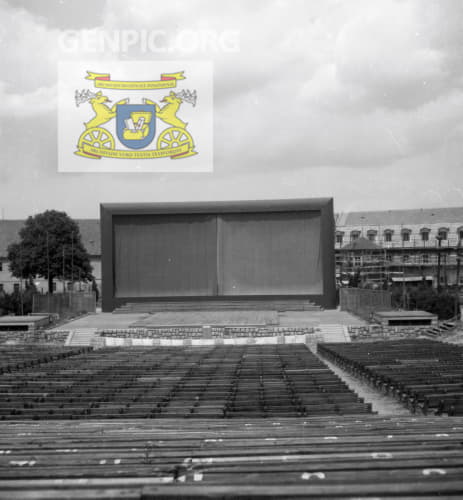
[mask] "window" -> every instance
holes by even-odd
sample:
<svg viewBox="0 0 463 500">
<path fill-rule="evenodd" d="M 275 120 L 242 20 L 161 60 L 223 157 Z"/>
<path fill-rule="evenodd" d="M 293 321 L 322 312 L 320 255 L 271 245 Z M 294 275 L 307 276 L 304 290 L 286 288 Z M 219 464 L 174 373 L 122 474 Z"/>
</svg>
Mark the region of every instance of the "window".
<svg viewBox="0 0 463 500">
<path fill-rule="evenodd" d="M 448 229 L 446 228 L 440 228 L 438 232 L 438 237 L 442 240 L 447 240 L 448 233 Z"/>
<path fill-rule="evenodd" d="M 391 242 L 392 240 L 392 232 L 388 231 L 384 233 L 384 238 L 386 242 Z"/>
<path fill-rule="evenodd" d="M 368 240 L 374 242 L 376 241 L 377 231 L 373 230 L 368 230 L 367 233 Z"/>
<path fill-rule="evenodd" d="M 336 243 L 342 245 L 343 241 L 343 234 L 345 233 L 338 232 L 340 233 L 336 233 Z"/>
<path fill-rule="evenodd" d="M 386 261 L 391 262 L 392 262 L 392 255 L 390 254 L 386 254 Z"/>
<path fill-rule="evenodd" d="M 410 240 L 411 230 L 407 228 L 402 228 L 401 231 L 401 236 L 402 242 L 409 242 Z"/>
<path fill-rule="evenodd" d="M 56 292 L 57 288 L 56 282 L 53 282 L 52 286 L 53 292 Z"/>
<path fill-rule="evenodd" d="M 355 256 L 354 259 L 354 265 L 361 265 L 361 260 L 362 260 L 361 256 Z"/>
<path fill-rule="evenodd" d="M 353 241 L 354 241 L 358 239 L 360 234 L 360 232 L 358 231 L 351 231 L 350 237 L 352 242 Z"/>
<path fill-rule="evenodd" d="M 421 237 L 422 241 L 429 241 L 429 231 L 422 231 L 421 233 Z"/>
<path fill-rule="evenodd" d="M 20 287 L 19 283 L 14 283 L 14 292 L 19 292 L 19 287 Z"/>
<path fill-rule="evenodd" d="M 463 240 L 463 227 L 462 229 L 461 227 L 457 229 L 458 238 L 459 240 Z"/>
<path fill-rule="evenodd" d="M 404 263 L 408 263 L 410 260 L 410 256 L 407 254 L 403 254 L 402 257 L 402 262 Z"/>
<path fill-rule="evenodd" d="M 427 254 L 423 254 L 422 256 L 422 260 L 423 264 L 428 264 L 429 262 L 429 255 Z"/>
</svg>

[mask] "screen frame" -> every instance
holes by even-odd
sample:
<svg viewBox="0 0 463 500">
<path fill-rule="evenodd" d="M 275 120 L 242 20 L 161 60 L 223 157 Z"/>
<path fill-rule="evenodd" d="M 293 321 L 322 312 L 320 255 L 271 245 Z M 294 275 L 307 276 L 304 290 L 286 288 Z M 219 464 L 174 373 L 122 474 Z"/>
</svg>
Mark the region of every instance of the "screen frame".
<svg viewBox="0 0 463 500">
<path fill-rule="evenodd" d="M 238 300 L 260 300 L 276 299 L 295 300 L 308 299 L 325 308 L 336 308 L 334 235 L 335 229 L 332 198 L 309 198 L 307 199 L 200 202 L 137 203 L 104 203 L 100 204 L 102 259 L 102 311 L 111 312 L 116 308 L 128 302 L 178 301 L 205 300 L 209 301 Z M 318 212 L 320 216 L 320 246 L 322 254 L 322 271 L 323 293 L 315 295 L 299 295 L 201 296 L 150 297 L 115 297 L 115 262 L 114 219 L 118 216 L 137 215 L 184 214 L 208 214 L 212 215 L 232 213 L 301 212 L 311 211 Z"/>
</svg>

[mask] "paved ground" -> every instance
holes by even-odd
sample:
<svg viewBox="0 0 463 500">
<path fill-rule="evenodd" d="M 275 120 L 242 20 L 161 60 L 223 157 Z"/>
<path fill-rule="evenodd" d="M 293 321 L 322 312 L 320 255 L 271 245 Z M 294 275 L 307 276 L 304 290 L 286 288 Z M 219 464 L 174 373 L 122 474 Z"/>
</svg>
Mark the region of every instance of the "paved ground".
<svg viewBox="0 0 463 500">
<path fill-rule="evenodd" d="M 366 324 L 366 322 L 347 312 L 338 309 L 334 310 L 312 311 L 290 311 L 279 314 L 280 326 L 316 326 L 320 324 L 337 324 L 361 326 Z"/>
<path fill-rule="evenodd" d="M 132 326 L 137 327 L 183 325 L 239 325 L 243 326 L 248 325 L 265 325 L 269 324 L 276 325 L 280 322 L 276 311 L 263 310 L 265 311 L 246 311 L 232 310 L 230 311 L 199 311 L 179 312 L 175 311 L 169 312 L 159 312 L 151 314 L 140 321 L 138 321 Z"/>
<path fill-rule="evenodd" d="M 363 398 L 366 403 L 371 403 L 373 411 L 377 412 L 380 415 L 399 416 L 406 415 L 410 416 L 410 411 L 392 397 L 384 395 L 366 383 L 340 368 L 336 365 L 328 361 L 324 357 L 319 358 L 351 388 L 359 397 Z"/>
</svg>

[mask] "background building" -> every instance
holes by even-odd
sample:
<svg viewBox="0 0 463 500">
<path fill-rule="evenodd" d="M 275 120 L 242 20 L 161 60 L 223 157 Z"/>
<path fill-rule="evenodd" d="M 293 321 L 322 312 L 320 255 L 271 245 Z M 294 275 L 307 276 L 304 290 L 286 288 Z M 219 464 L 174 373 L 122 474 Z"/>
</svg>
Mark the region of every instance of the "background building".
<svg viewBox="0 0 463 500">
<path fill-rule="evenodd" d="M 195 300 L 206 301 L 231 300 L 244 306 L 251 299 L 266 307 L 267 302 L 281 300 L 297 308 L 309 307 L 309 301 L 326 308 L 336 307 L 333 207 L 332 198 L 314 198 L 310 199 L 213 202 L 117 204 L 101 204 L 103 272 L 103 311 L 108 312 L 126 303 L 166 300 L 187 301 Z"/>
<path fill-rule="evenodd" d="M 389 284 L 396 283 L 418 283 L 424 279 L 436 286 L 440 282 L 441 286 L 463 285 L 463 275 L 460 271 L 460 253 L 463 257 L 462 241 L 463 237 L 463 207 L 446 208 L 379 211 L 340 213 L 336 215 L 336 233 L 335 240 L 337 279 L 339 283 L 346 284 L 350 276 L 355 275 L 363 283 L 381 284 L 386 280 Z"/>
</svg>

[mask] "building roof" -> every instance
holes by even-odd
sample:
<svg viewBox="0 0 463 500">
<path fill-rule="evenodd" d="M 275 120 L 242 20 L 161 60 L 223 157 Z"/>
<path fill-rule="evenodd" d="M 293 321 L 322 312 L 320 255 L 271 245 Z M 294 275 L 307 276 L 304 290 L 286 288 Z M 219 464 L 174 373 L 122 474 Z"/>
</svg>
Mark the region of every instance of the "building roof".
<svg viewBox="0 0 463 500">
<path fill-rule="evenodd" d="M 364 250 L 369 251 L 373 250 L 377 250 L 381 248 L 377 245 L 371 241 L 363 237 L 360 237 L 342 247 L 342 250 L 357 250 L 355 251 Z"/>
<path fill-rule="evenodd" d="M 76 219 L 80 229 L 83 244 L 90 256 L 98 256 L 101 254 L 100 233 L 100 221 L 96 219 Z M 0 257 L 6 257 L 8 245 L 19 240 L 18 232 L 23 226 L 26 220 L 0 220 Z"/>
<path fill-rule="evenodd" d="M 444 208 L 416 209 L 375 211 L 354 212 L 346 213 L 337 214 L 336 221 L 337 226 L 380 226 L 384 227 L 388 226 L 407 225 L 425 225 L 441 223 L 461 223 L 463 226 L 463 207 L 448 207 Z"/>
</svg>

